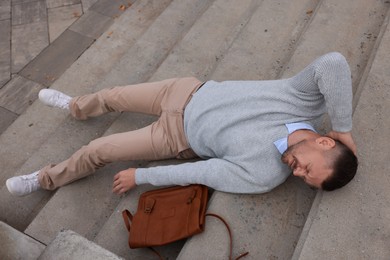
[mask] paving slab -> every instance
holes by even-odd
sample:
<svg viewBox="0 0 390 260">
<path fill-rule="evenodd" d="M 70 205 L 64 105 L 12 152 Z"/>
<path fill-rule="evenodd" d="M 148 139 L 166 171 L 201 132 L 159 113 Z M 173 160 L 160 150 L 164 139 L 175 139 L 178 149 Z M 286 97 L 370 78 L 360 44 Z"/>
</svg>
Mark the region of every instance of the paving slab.
<svg viewBox="0 0 390 260">
<path fill-rule="evenodd" d="M 94 39 L 88 37 L 72 31 L 66 30 L 61 36 L 42 52 L 19 73 L 26 78 L 34 81 L 48 87 L 63 74 L 66 69 L 70 67 L 85 50 L 93 43 Z"/>
<path fill-rule="evenodd" d="M 388 259 L 390 255 L 390 224 L 390 195 L 389 188 L 390 182 L 388 156 L 390 152 L 387 142 L 385 141 L 390 134 L 389 126 L 390 122 L 388 115 L 390 108 L 389 97 L 390 99 L 389 70 L 390 28 L 387 24 L 387 29 L 382 39 L 374 60 L 353 117 L 354 128 L 353 133 L 358 147 L 359 167 L 357 175 L 353 181 L 343 189 L 330 193 L 324 192 L 320 198 L 319 205 L 304 241 L 302 250 L 293 259 L 312 259 L 313 255 L 321 256 L 318 259 Z"/>
<path fill-rule="evenodd" d="M 45 260 L 58 259 L 60 260 L 71 259 L 102 260 L 116 260 L 123 259 L 104 249 L 90 241 L 84 238 L 78 234 L 70 230 L 65 230 L 60 232 L 50 245 L 49 245 L 38 259 L 41 260 Z"/>
<path fill-rule="evenodd" d="M 2 20 L 4 21 L 0 21 L 0 35 L 2 36 L 0 39 L 0 88 L 3 86 L 10 80 L 11 76 L 11 29 L 10 20 Z"/>
<path fill-rule="evenodd" d="M 0 221 L 0 238 L 1 242 L 0 249 L 0 258 L 4 260 L 24 259 L 29 260 L 34 260 L 38 258 L 46 246 L 43 244 L 35 240 L 16 230 L 5 223 Z"/>
<path fill-rule="evenodd" d="M 55 8 L 48 9 L 48 20 L 49 32 L 50 42 L 52 42 L 62 33 L 76 21 L 79 17 L 83 15 L 83 6 L 80 4 L 71 5 Z"/>
<path fill-rule="evenodd" d="M 47 22 L 45 21 L 43 22 L 39 22 L 12 26 L 12 35 L 11 39 L 12 43 L 11 49 L 12 53 L 11 68 L 11 74 L 17 73 L 25 66 L 37 56 L 43 49 L 47 47 L 49 43 L 48 34 Z"/>
<path fill-rule="evenodd" d="M 12 6 L 12 25 L 20 25 L 41 22 L 47 22 L 47 15 L 46 4 L 44 0 L 37 0 L 39 1 L 29 2 L 23 3 L 15 5 Z"/>
<path fill-rule="evenodd" d="M 10 82 L 0 89 L 0 106 L 14 113 L 19 115 L 27 109 L 37 97 L 39 90 L 43 88 L 43 86 L 37 83 L 17 75 L 15 75 Z"/>
</svg>

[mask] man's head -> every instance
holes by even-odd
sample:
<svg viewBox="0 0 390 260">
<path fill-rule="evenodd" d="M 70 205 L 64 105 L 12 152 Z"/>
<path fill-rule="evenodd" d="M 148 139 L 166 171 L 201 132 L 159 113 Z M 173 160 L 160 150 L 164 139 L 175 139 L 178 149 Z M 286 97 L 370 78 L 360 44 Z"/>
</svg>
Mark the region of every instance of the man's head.
<svg viewBox="0 0 390 260">
<path fill-rule="evenodd" d="M 303 179 L 310 186 L 323 189 L 329 191 L 343 187 L 355 176 L 358 163 L 357 158 L 350 149 L 340 142 L 329 137 L 325 136 L 320 136 L 303 140 L 289 147 L 282 155 L 282 161 L 287 164 L 293 171 L 294 175 Z"/>
</svg>

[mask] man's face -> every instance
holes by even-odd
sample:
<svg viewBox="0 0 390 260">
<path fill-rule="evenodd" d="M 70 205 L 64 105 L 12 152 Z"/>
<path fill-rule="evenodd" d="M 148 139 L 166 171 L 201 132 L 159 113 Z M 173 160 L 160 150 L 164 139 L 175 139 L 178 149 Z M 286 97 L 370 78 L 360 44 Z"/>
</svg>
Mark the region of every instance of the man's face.
<svg viewBox="0 0 390 260">
<path fill-rule="evenodd" d="M 327 161 L 324 155 L 321 145 L 314 140 L 304 140 L 294 145 L 290 146 L 282 155 L 282 162 L 288 165 L 292 170 L 294 175 L 301 178 L 310 186 L 317 188 L 321 188 L 321 184 L 332 174 L 332 169 L 328 166 Z"/>
</svg>

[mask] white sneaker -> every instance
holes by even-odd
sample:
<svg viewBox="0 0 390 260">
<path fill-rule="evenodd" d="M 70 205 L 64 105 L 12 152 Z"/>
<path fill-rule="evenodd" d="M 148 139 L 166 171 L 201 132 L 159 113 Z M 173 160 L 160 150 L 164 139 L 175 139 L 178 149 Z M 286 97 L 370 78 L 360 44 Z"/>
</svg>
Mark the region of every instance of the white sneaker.
<svg viewBox="0 0 390 260">
<path fill-rule="evenodd" d="M 27 175 L 18 176 L 7 179 L 6 184 L 8 191 L 12 194 L 18 196 L 24 196 L 29 194 L 40 189 L 41 189 L 41 187 L 39 183 L 38 178 L 39 171 L 34 172 L 34 173 Z"/>
<path fill-rule="evenodd" d="M 48 106 L 61 108 L 62 109 L 69 110 L 69 102 L 73 98 L 59 91 L 52 89 L 41 89 L 39 93 L 39 98 L 41 102 Z"/>
</svg>

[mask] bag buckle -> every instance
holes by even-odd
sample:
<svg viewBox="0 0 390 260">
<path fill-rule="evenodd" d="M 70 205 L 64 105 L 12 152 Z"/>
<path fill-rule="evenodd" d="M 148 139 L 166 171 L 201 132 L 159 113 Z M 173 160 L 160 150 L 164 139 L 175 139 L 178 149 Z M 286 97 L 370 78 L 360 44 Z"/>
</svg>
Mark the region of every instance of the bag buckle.
<svg viewBox="0 0 390 260">
<path fill-rule="evenodd" d="M 194 188 L 191 195 L 187 200 L 187 204 L 191 204 L 192 202 L 196 196 L 196 194 L 197 192 Z"/>
<path fill-rule="evenodd" d="M 153 209 L 155 204 L 155 200 L 153 199 L 149 199 L 151 200 L 147 200 L 146 203 L 144 211 L 144 213 L 149 214 L 151 213 Z"/>
</svg>

